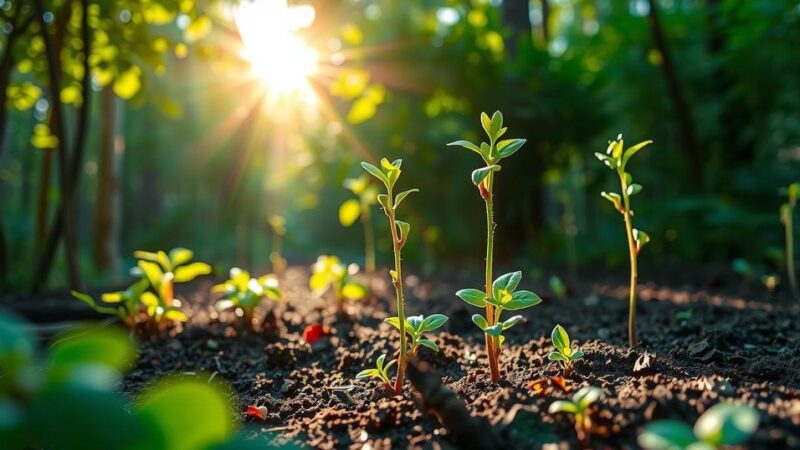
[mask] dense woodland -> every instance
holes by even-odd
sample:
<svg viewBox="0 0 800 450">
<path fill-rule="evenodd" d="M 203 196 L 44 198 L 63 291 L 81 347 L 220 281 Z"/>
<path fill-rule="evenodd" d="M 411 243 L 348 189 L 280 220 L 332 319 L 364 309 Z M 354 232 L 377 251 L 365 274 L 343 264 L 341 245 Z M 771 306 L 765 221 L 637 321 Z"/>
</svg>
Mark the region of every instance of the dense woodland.
<svg viewBox="0 0 800 450">
<path fill-rule="evenodd" d="M 637 218 L 653 239 L 644 261 L 662 265 L 713 265 L 747 274 L 783 272 L 783 230 L 779 220 L 781 188 L 796 180 L 800 145 L 800 3 L 787 0 L 326 0 L 288 3 L 314 6 L 313 21 L 298 31 L 319 55 L 319 68 L 309 82 L 309 93 L 279 97 L 266 89 L 240 50 L 243 44 L 232 14 L 238 2 L 185 0 L 0 0 L 0 219 L 0 283 L 10 291 L 107 284 L 126 276 L 133 250 L 189 246 L 207 261 L 268 266 L 270 251 L 278 245 L 291 262 L 310 263 L 319 253 L 336 253 L 358 262 L 362 249 L 342 242 L 359 242 L 359 229 L 341 227 L 336 217 L 340 204 L 352 196 L 342 182 L 359 174 L 358 161 L 389 155 L 406 160 L 405 179 L 422 190 L 409 221 L 421 237 L 404 249 L 407 261 L 430 272 L 455 259 L 479 268 L 482 211 L 466 178 L 474 162 L 444 144 L 477 133 L 474 124 L 481 111 L 503 110 L 507 124 L 529 143 L 498 180 L 498 225 L 505 235 L 496 252 L 500 260 L 581 270 L 626 264 L 618 217 L 598 195 L 614 183 L 593 155 L 622 133 L 630 143 L 652 138 L 653 147 L 636 162 L 637 177 L 646 188 L 638 197 Z M 379 231 L 378 254 L 389 255 L 391 244 Z"/>
</svg>

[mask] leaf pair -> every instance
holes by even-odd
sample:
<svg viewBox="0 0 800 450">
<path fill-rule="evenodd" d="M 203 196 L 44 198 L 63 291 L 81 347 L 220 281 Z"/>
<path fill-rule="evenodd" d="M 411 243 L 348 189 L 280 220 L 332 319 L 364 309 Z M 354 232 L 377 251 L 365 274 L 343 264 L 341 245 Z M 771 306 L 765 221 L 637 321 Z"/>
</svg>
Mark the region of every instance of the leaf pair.
<svg viewBox="0 0 800 450">
<path fill-rule="evenodd" d="M 601 398 L 604 394 L 603 390 L 599 388 L 591 386 L 587 386 L 579 390 L 572 396 L 571 400 L 559 400 L 552 403 L 548 409 L 549 413 L 554 414 L 552 413 L 564 412 L 576 415 L 584 415 L 586 410 L 596 401 Z"/>
<path fill-rule="evenodd" d="M 212 288 L 212 292 L 224 294 L 223 296 L 215 305 L 217 310 L 222 311 L 238 307 L 243 309 L 246 317 L 251 317 L 255 308 L 262 300 L 267 298 L 279 301 L 282 297 L 277 278 L 271 274 L 256 278 L 252 278 L 249 272 L 235 267 L 229 270 L 230 278 L 223 283 L 216 285 Z"/>
<path fill-rule="evenodd" d="M 491 336 L 502 338 L 502 333 L 509 329 L 523 319 L 523 316 L 519 315 L 513 316 L 502 322 L 499 322 L 494 325 L 490 326 L 485 318 L 479 314 L 474 314 L 472 317 L 472 321 L 485 333 Z"/>
<path fill-rule="evenodd" d="M 605 154 L 597 152 L 595 156 L 613 170 L 624 173 L 627 164 L 632 157 L 646 146 L 653 142 L 649 140 L 641 142 L 625 150 L 624 143 L 621 133 L 616 140 L 610 141 Z"/>
<path fill-rule="evenodd" d="M 431 340 L 423 335 L 424 333 L 436 330 L 447 322 L 448 317 L 442 314 L 434 314 L 426 318 L 422 315 L 412 316 L 408 317 L 405 321 L 405 331 L 411 338 L 410 351 L 414 352 L 420 344 L 434 351 L 438 352 L 440 348 Z M 384 320 L 399 330 L 401 330 L 399 317 L 391 317 Z"/>
<path fill-rule="evenodd" d="M 389 162 L 387 158 L 382 158 L 380 162 L 380 168 L 366 162 L 362 162 L 361 167 L 379 180 L 389 189 L 393 188 L 401 173 L 402 159 L 398 159 L 393 162 Z"/>
<path fill-rule="evenodd" d="M 583 358 L 584 352 L 578 349 L 574 349 L 572 348 L 569 336 L 566 331 L 562 326 L 557 324 L 551 334 L 551 339 L 554 346 L 556 349 L 547 356 L 550 361 L 556 361 L 561 363 L 565 369 L 572 365 L 574 362 Z"/>
<path fill-rule="evenodd" d="M 503 127 L 503 117 L 501 111 L 496 111 L 491 118 L 485 113 L 481 113 L 480 119 L 483 128 L 490 141 L 488 144 L 484 142 L 478 145 L 466 140 L 459 140 L 446 144 L 449 146 L 460 146 L 476 153 L 481 156 L 488 166 L 492 166 L 501 160 L 512 155 L 524 145 L 526 141 L 525 139 L 511 139 L 499 140 L 507 131 L 507 127 Z M 477 185 L 493 170 L 499 170 L 499 165 L 497 168 L 482 172 L 478 172 L 489 168 L 479 169 L 472 174 L 473 183 Z"/>
<path fill-rule="evenodd" d="M 391 360 L 389 363 L 385 364 L 386 355 L 384 354 L 377 358 L 375 368 L 367 369 L 363 370 L 356 375 L 356 379 L 365 379 L 378 378 L 386 384 L 390 384 L 390 381 L 388 371 L 391 367 L 397 363 L 397 360 Z"/>
<path fill-rule="evenodd" d="M 482 291 L 475 289 L 463 289 L 456 292 L 457 296 L 467 303 L 477 307 L 485 307 L 487 303 L 497 307 L 501 309 L 514 311 L 537 305 L 542 301 L 540 297 L 531 291 L 524 290 L 516 291 L 522 276 L 521 270 L 500 276 L 493 282 L 492 289 L 492 296 L 488 296 Z"/>
<path fill-rule="evenodd" d="M 312 275 L 309 279 L 309 287 L 315 295 L 323 295 L 329 288 L 333 288 L 337 302 L 345 299 L 354 301 L 364 298 L 367 294 L 367 288 L 353 278 L 358 272 L 359 268 L 357 264 L 351 264 L 345 267 L 337 256 L 320 255 L 312 266 Z"/>
</svg>

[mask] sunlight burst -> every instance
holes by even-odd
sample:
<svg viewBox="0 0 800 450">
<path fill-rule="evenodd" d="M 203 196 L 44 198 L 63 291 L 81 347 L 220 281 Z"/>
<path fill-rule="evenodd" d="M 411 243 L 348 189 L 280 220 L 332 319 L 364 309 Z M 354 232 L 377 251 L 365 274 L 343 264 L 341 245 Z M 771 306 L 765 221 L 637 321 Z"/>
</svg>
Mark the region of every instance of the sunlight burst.
<svg viewBox="0 0 800 450">
<path fill-rule="evenodd" d="M 314 96 L 308 80 L 318 72 L 318 54 L 297 31 L 312 25 L 315 17 L 314 7 L 307 5 L 289 7 L 285 0 L 257 0 L 242 2 L 234 13 L 234 20 L 243 42 L 242 56 L 249 61 L 254 75 L 262 81 L 268 92 L 276 96 L 308 97 L 306 101 Z"/>
</svg>

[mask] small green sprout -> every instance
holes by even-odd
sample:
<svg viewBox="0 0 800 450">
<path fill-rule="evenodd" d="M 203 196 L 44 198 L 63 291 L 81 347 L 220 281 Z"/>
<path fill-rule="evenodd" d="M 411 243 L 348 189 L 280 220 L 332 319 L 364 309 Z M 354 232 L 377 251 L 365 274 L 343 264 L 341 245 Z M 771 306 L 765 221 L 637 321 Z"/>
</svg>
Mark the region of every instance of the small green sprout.
<svg viewBox="0 0 800 450">
<path fill-rule="evenodd" d="M 474 170 L 471 175 L 471 179 L 485 203 L 486 211 L 486 242 L 485 293 L 483 298 L 471 292 L 476 290 L 463 290 L 458 292 L 470 291 L 468 296 L 475 299 L 475 303 L 465 299 L 468 303 L 484 305 L 486 314 L 485 318 L 477 319 L 473 315 L 473 321 L 484 330 L 488 361 L 492 380 L 497 382 L 500 378 L 499 363 L 499 354 L 501 342 L 501 332 L 506 324 L 499 321 L 500 312 L 495 312 L 495 302 L 486 300 L 498 298 L 493 293 L 493 260 L 495 224 L 493 220 L 494 210 L 493 190 L 495 173 L 501 170 L 500 161 L 510 156 L 520 149 L 526 143 L 525 139 L 500 139 L 507 131 L 507 127 L 503 127 L 503 116 L 500 111 L 496 111 L 491 118 L 485 113 L 481 113 L 480 120 L 483 129 L 489 139 L 489 143 L 482 142 L 478 145 L 466 140 L 461 140 L 449 143 L 448 146 L 460 146 L 476 153 L 483 159 L 485 166 Z M 517 322 L 509 319 L 507 328 Z"/>
<path fill-rule="evenodd" d="M 785 230 L 785 242 L 786 252 L 785 250 L 786 265 L 789 281 L 793 296 L 796 298 L 800 297 L 796 276 L 795 269 L 793 237 L 793 215 L 797 202 L 798 195 L 800 192 L 800 183 L 791 183 L 785 190 L 788 198 L 786 203 L 782 204 L 780 210 L 780 218 Z"/>
<path fill-rule="evenodd" d="M 440 314 L 433 314 L 427 318 L 422 315 L 410 316 L 406 319 L 405 330 L 411 339 L 409 347 L 409 351 L 412 355 L 416 355 L 419 346 L 422 345 L 438 353 L 439 349 L 434 342 L 423 334 L 434 331 L 443 325 L 448 320 L 447 316 Z M 391 317 L 384 320 L 399 330 L 400 330 L 400 322 L 398 317 Z"/>
<path fill-rule="evenodd" d="M 541 303 L 541 298 L 533 292 L 526 290 L 516 290 L 522 278 L 521 270 L 500 276 L 493 283 L 490 290 L 491 296 L 477 289 L 462 289 L 455 294 L 468 304 L 481 308 L 491 305 L 493 312 L 492 321 L 479 314 L 472 315 L 472 320 L 492 341 L 496 341 L 495 354 L 499 357 L 500 347 L 504 342 L 503 332 L 509 329 L 522 319 L 522 315 L 515 315 L 501 322 L 500 318 L 503 311 L 518 311 Z"/>
<path fill-rule="evenodd" d="M 366 162 L 361 163 L 362 168 L 380 181 L 386 187 L 386 194 L 379 194 L 377 198 L 378 202 L 383 208 L 385 214 L 388 218 L 393 247 L 395 269 L 389 271 L 395 288 L 398 319 L 401 324 L 406 322 L 401 256 L 402 249 L 405 245 L 408 239 L 410 231 L 410 224 L 396 219 L 396 209 L 407 196 L 419 190 L 417 189 L 407 190 L 394 195 L 394 187 L 401 173 L 402 160 L 398 159 L 392 162 L 383 157 L 380 162 L 380 168 Z M 403 393 L 403 383 L 407 359 L 407 348 L 406 333 L 400 332 L 400 353 L 396 380 L 393 390 L 395 394 Z"/>
<path fill-rule="evenodd" d="M 547 411 L 552 414 L 563 412 L 574 415 L 576 435 L 580 442 L 585 442 L 593 427 L 589 409 L 592 404 L 604 395 L 603 389 L 591 386 L 580 388 L 573 396 L 571 400 L 559 400 L 552 403 Z"/>
<path fill-rule="evenodd" d="M 359 268 L 357 264 L 344 265 L 337 256 L 320 255 L 312 267 L 312 275 L 309 281 L 309 286 L 315 295 L 322 295 L 331 288 L 334 293 L 334 297 L 339 311 L 343 313 L 345 300 L 355 301 L 363 299 L 367 294 L 367 288 L 356 280 L 355 276 L 358 272 Z"/>
<path fill-rule="evenodd" d="M 134 252 L 134 257 L 138 259 L 137 266 L 132 270 L 133 274 L 142 276 L 149 281 L 152 291 L 144 292 L 140 298 L 149 319 L 159 328 L 164 320 L 183 322 L 187 320 L 185 314 L 179 310 L 180 302 L 174 296 L 174 284 L 188 282 L 199 276 L 209 274 L 213 271 L 208 264 L 201 262 L 190 263 L 195 254 L 190 250 L 183 248 L 174 248 L 168 254 L 162 251 L 153 252 L 139 251 Z"/>
<path fill-rule="evenodd" d="M 644 147 L 652 143 L 650 140 L 641 142 L 625 150 L 621 133 L 616 140 L 610 141 L 606 153 L 595 153 L 596 157 L 610 168 L 616 172 L 620 180 L 621 194 L 602 191 L 601 196 L 611 202 L 617 211 L 623 215 L 628 243 L 630 260 L 630 284 L 629 307 L 628 334 L 630 347 L 637 347 L 636 322 L 636 304 L 638 276 L 637 257 L 642 248 L 650 241 L 650 237 L 644 232 L 633 227 L 632 222 L 633 211 L 631 207 L 630 197 L 642 191 L 642 186 L 633 182 L 631 174 L 626 170 L 629 160 Z"/>
<path fill-rule="evenodd" d="M 573 363 L 583 358 L 584 352 L 579 349 L 573 349 L 567 331 L 561 325 L 557 324 L 551 334 L 551 340 L 556 350 L 547 355 L 549 360 L 559 362 L 563 367 L 565 376 L 568 376 L 572 369 Z"/>
<path fill-rule="evenodd" d="M 187 316 L 180 310 L 181 302 L 174 297 L 174 283 L 189 282 L 198 276 L 211 273 L 211 268 L 208 264 L 200 262 L 189 263 L 194 255 L 192 251 L 184 248 L 175 248 L 168 253 L 161 251 L 153 252 L 135 251 L 134 256 L 139 260 L 132 273 L 142 278 L 126 290 L 106 293 L 101 296 L 102 304 L 95 301 L 92 297 L 73 290 L 71 294 L 98 312 L 117 316 L 132 330 L 141 323 L 140 316 L 144 315 L 149 322 L 151 333 L 163 328 L 167 322 L 186 322 Z"/>
<path fill-rule="evenodd" d="M 684 422 L 679 420 L 660 420 L 649 423 L 638 437 L 638 444 L 646 450 L 714 450 L 723 446 L 744 444 L 757 429 L 759 424 L 759 413 L 753 408 L 745 404 L 719 403 L 711 408 L 701 415 L 695 424 L 694 429 Z"/>
<path fill-rule="evenodd" d="M 222 298 L 215 305 L 217 310 L 222 311 L 233 309 L 239 310 L 248 327 L 254 327 L 253 319 L 254 309 L 265 299 L 278 300 L 282 299 L 282 294 L 279 288 L 278 278 L 271 273 L 258 278 L 251 278 L 250 273 L 234 266 L 230 271 L 230 279 L 213 287 L 211 292 L 223 294 Z"/>
<path fill-rule="evenodd" d="M 142 311 L 141 296 L 149 286 L 148 279 L 142 278 L 123 291 L 110 292 L 102 294 L 101 299 L 103 304 L 98 303 L 89 295 L 72 290 L 72 295 L 86 304 L 99 313 L 117 316 L 127 327 L 131 329 L 135 328 L 138 322 L 139 316 Z"/>
<path fill-rule="evenodd" d="M 367 274 L 373 274 L 375 271 L 375 258 L 374 233 L 371 214 L 371 207 L 376 204 L 378 192 L 376 187 L 370 181 L 366 174 L 363 174 L 357 178 L 349 178 L 344 181 L 344 187 L 348 189 L 359 198 L 346 200 L 340 207 L 339 212 L 339 219 L 341 224 L 345 227 L 349 227 L 353 225 L 355 221 L 360 219 L 363 225 L 365 250 L 365 269 Z"/>
<path fill-rule="evenodd" d="M 392 360 L 388 363 L 384 365 L 386 355 L 384 354 L 377 358 L 376 363 L 376 367 L 371 369 L 366 369 L 360 372 L 356 375 L 356 379 L 366 379 L 379 378 L 383 383 L 387 390 L 391 391 L 395 390 L 392 386 L 388 371 L 391 367 L 397 363 L 397 360 Z"/>
</svg>

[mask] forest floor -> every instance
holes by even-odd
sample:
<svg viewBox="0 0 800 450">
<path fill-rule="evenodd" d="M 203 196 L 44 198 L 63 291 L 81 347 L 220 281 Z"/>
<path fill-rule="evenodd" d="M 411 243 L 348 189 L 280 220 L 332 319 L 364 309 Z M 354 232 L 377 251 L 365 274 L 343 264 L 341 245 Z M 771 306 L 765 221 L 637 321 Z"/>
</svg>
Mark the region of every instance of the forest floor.
<svg viewBox="0 0 800 450">
<path fill-rule="evenodd" d="M 482 335 L 469 318 L 477 310 L 453 296 L 458 287 L 480 287 L 455 276 L 448 282 L 422 282 L 415 276 L 405 277 L 409 288 L 408 314 L 444 313 L 451 318 L 442 329 L 430 335 L 442 351 L 420 350 L 420 359 L 431 367 L 425 383 L 442 384 L 463 400 L 473 420 L 462 420 L 449 408 L 439 409 L 441 397 L 424 399 L 407 383 L 405 397 L 388 395 L 378 381 L 355 381 L 355 373 L 373 366 L 378 355 L 397 352 L 398 333 L 382 320 L 394 314 L 393 293 L 383 273 L 373 279 L 374 298 L 348 304 L 349 317 L 341 317 L 329 297 L 315 298 L 307 288 L 308 270 L 291 267 L 280 279 L 286 302 L 266 305 L 256 316 L 266 318 L 264 331 L 254 333 L 237 324 L 233 313 L 216 314 L 209 292 L 211 281 L 200 281 L 183 293 L 190 322 L 181 329 L 142 343 L 137 363 L 124 380 L 123 391 L 135 398 L 147 385 L 168 374 L 222 378 L 232 385 L 236 408 L 249 437 L 274 444 L 293 444 L 318 448 L 460 448 L 633 449 L 644 424 L 654 419 L 673 418 L 693 423 L 701 413 L 720 401 L 746 402 L 761 411 L 761 426 L 746 449 L 800 449 L 800 307 L 787 301 L 747 299 L 712 289 L 645 284 L 641 287 L 638 313 L 640 346 L 632 351 L 626 347 L 627 285 L 579 282 L 563 301 L 546 295 L 542 304 L 520 312 L 526 320 L 507 332 L 501 360 L 504 380 L 492 383 L 487 370 Z M 571 418 L 564 414 L 552 415 L 546 411 L 550 404 L 587 385 L 602 387 L 606 396 L 593 406 L 594 433 L 586 444 L 577 443 Z M 556 322 L 564 326 L 586 354 L 569 377 L 560 379 L 560 368 L 546 358 L 552 347 L 549 335 Z M 331 334 L 310 345 L 304 341 L 303 330 L 312 322 L 331 326 Z M 264 420 L 245 415 L 248 405 L 267 407 Z M 524 282 L 520 287 L 538 291 Z"/>
</svg>

